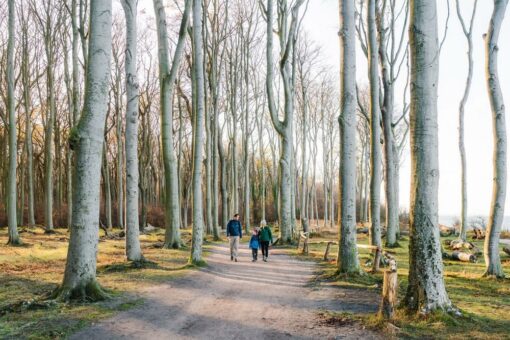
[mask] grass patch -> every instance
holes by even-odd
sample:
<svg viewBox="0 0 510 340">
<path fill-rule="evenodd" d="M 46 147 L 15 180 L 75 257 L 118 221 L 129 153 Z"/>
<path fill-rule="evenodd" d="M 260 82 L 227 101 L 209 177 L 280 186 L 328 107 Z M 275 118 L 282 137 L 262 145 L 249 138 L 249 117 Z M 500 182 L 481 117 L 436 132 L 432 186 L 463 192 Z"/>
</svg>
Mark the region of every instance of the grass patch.
<svg viewBox="0 0 510 340">
<path fill-rule="evenodd" d="M 448 294 L 453 303 L 462 313 L 460 317 L 438 312 L 426 316 L 414 314 L 410 315 L 403 310 L 398 310 L 395 319 L 392 323 L 381 322 L 375 315 L 335 313 L 324 314 L 324 318 L 330 318 L 332 323 L 338 322 L 342 323 L 344 319 L 349 318 L 356 322 L 361 322 L 371 328 L 381 332 L 385 335 L 411 339 L 510 339 L 510 279 L 492 279 L 482 278 L 485 268 L 483 256 L 478 256 L 478 260 L 475 264 L 448 260 L 444 260 L 444 277 Z M 382 273 L 369 273 L 371 268 L 365 264 L 371 259 L 370 251 L 366 249 L 359 249 L 360 263 L 367 275 L 348 276 L 337 273 L 335 260 L 339 246 L 331 245 L 329 261 L 324 261 L 323 257 L 328 241 L 337 241 L 337 234 L 320 233 L 319 237 L 311 237 L 308 256 L 302 255 L 302 248 L 292 250 L 293 254 L 302 258 L 307 257 L 314 260 L 319 261 L 321 272 L 317 279 L 323 281 L 327 281 L 341 288 L 359 289 L 361 295 L 363 290 L 380 292 L 382 285 Z M 409 264 L 408 251 L 409 242 L 407 237 L 399 240 L 399 247 L 388 249 L 397 260 L 399 280 L 399 299 L 403 298 L 407 289 Z M 506 274 L 510 276 L 510 257 L 501 251 L 502 263 Z M 367 235 L 358 235 L 358 243 L 367 245 L 368 239 Z M 473 241 L 479 249 L 483 249 L 483 240 Z M 455 237 L 441 238 L 441 242 L 447 239 L 455 239 Z"/>
<path fill-rule="evenodd" d="M 143 253 L 147 261 L 141 263 L 125 261 L 125 239 L 111 239 L 102 237 L 100 242 L 97 263 L 97 280 L 113 298 L 106 301 L 94 303 L 63 303 L 53 302 L 46 305 L 37 303 L 45 300 L 61 283 L 64 273 L 69 235 L 67 230 L 57 229 L 55 234 L 45 234 L 43 229 L 23 227 L 23 247 L 6 247 L 7 239 L 4 232 L 0 238 L 0 312 L 0 338 L 54 339 L 64 338 L 95 321 L 109 317 L 121 311 L 128 310 L 144 302 L 134 295 L 141 287 L 168 281 L 184 275 L 192 268 L 188 263 L 190 249 L 186 246 L 181 249 L 162 249 L 153 246 L 164 241 L 164 230 L 160 229 L 140 236 Z M 191 230 L 183 230 L 182 239 L 185 245 L 189 244 L 191 237 Z M 207 244 L 204 248 L 204 257 L 210 244 L 216 244 L 207 238 Z M 102 229 L 99 236 L 104 236 Z"/>
</svg>

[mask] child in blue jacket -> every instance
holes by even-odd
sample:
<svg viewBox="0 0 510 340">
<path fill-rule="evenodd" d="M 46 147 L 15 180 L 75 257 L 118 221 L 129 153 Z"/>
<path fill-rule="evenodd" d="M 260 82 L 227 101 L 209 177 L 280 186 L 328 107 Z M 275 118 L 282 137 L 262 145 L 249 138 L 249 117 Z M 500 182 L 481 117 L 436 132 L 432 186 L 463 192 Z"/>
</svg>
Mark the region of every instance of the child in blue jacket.
<svg viewBox="0 0 510 340">
<path fill-rule="evenodd" d="M 252 258 L 253 256 L 252 262 L 258 261 L 257 260 L 258 254 L 258 250 L 260 246 L 259 235 L 259 229 L 257 226 L 253 231 L 250 239 L 249 246 L 252 250 Z"/>
</svg>

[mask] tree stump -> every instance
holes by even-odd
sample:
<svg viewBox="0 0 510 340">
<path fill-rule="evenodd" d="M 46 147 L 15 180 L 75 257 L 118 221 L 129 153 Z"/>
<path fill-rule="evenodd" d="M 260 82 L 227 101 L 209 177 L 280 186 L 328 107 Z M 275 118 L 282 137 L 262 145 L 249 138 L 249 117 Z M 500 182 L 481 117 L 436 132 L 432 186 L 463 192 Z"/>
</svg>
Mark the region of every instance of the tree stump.
<svg viewBox="0 0 510 340">
<path fill-rule="evenodd" d="M 382 300 L 380 309 L 379 314 L 383 319 L 388 320 L 392 319 L 394 314 L 395 306 L 397 302 L 398 284 L 398 278 L 396 262 L 393 258 L 390 262 L 390 268 L 384 272 L 383 286 L 382 295 Z"/>
</svg>

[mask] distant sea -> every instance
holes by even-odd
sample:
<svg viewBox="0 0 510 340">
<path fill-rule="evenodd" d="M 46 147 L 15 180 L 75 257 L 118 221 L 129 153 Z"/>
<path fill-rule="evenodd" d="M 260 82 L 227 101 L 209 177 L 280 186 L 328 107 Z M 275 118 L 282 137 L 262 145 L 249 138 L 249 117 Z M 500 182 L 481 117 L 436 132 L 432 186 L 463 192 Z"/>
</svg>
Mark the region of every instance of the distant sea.
<svg viewBox="0 0 510 340">
<path fill-rule="evenodd" d="M 439 218 L 439 223 L 444 225 L 447 226 L 452 226 L 459 220 L 459 216 L 449 215 L 440 215 Z M 480 216 L 472 216 L 468 217 L 468 226 L 470 226 L 474 224 L 479 224 L 479 222 L 482 218 L 487 224 L 488 220 L 488 216 L 484 216 L 478 215 Z M 502 230 L 509 230 L 510 232 L 510 216 L 505 216 L 503 221 Z"/>
</svg>

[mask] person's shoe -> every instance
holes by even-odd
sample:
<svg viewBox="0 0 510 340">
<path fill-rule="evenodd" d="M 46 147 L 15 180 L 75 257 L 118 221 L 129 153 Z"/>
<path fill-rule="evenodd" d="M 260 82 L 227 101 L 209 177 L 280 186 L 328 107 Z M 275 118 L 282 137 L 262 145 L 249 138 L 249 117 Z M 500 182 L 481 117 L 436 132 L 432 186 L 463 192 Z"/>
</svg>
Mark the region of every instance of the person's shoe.
<svg viewBox="0 0 510 340">
<path fill-rule="evenodd" d="M 254 258 L 253 257 L 252 262 L 255 262 L 257 260 Z"/>
<path fill-rule="evenodd" d="M 231 254 L 231 261 L 235 260 L 234 259 L 234 258 Z"/>
<path fill-rule="evenodd" d="M 267 257 L 264 257 L 263 261 L 266 262 L 267 262 Z"/>
<path fill-rule="evenodd" d="M 236 261 L 234 262 L 238 262 L 237 258 L 233 259 Z"/>
</svg>

